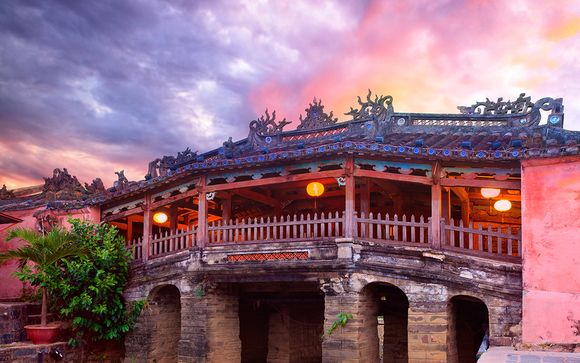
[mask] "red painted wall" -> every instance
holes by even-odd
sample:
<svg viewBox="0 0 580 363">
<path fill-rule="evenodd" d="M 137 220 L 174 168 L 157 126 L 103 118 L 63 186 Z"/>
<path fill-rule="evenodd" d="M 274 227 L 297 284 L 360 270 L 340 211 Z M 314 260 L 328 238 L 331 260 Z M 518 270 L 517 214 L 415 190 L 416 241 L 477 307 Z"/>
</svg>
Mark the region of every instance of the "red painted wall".
<svg viewBox="0 0 580 363">
<path fill-rule="evenodd" d="M 68 226 L 67 220 L 69 216 L 75 218 L 99 222 L 100 214 L 98 208 L 87 208 L 64 212 L 59 212 L 45 211 L 45 207 L 33 209 L 3 212 L 3 213 L 22 220 L 22 222 L 13 225 L 7 224 L 0 224 L 0 251 L 4 251 L 12 248 L 21 246 L 24 242 L 16 239 L 6 242 L 5 237 L 10 229 L 19 227 L 26 228 L 36 228 L 36 218 L 32 215 L 36 212 L 44 211 L 55 214 L 63 226 Z M 17 278 L 13 276 L 13 272 L 16 271 L 16 262 L 8 262 L 0 267 L 0 300 L 15 300 L 21 297 L 23 285 Z"/>
<path fill-rule="evenodd" d="M 548 343 L 561 344 L 580 343 L 580 157 L 572 157 L 563 159 L 524 161 L 522 165 L 523 172 L 522 187 L 523 289 L 523 313 L 522 332 L 523 343 L 534 344 Z"/>
</svg>

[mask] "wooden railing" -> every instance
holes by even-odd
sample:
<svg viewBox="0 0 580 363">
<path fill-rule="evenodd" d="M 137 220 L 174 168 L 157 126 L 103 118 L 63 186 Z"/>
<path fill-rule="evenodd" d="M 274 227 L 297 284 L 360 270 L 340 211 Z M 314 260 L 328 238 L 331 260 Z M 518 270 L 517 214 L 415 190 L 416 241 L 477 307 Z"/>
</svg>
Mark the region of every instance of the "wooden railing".
<svg viewBox="0 0 580 363">
<path fill-rule="evenodd" d="M 278 217 L 256 218 L 252 219 L 229 221 L 214 221 L 208 225 L 208 240 L 209 244 L 226 243 L 257 242 L 266 241 L 293 241 L 309 239 L 329 239 L 344 236 L 344 213 L 335 212 L 334 214 L 329 212 L 320 214 L 315 213 L 311 216 L 310 214 L 290 215 Z"/>
<path fill-rule="evenodd" d="M 425 220 L 424 216 L 420 216 L 418 222 L 413 214 L 408 221 L 406 214 L 401 219 L 395 214 L 392 219 L 387 213 L 383 219 L 380 213 L 375 215 L 371 212 L 367 217 L 363 212 L 360 217 L 355 216 L 355 221 L 356 225 L 355 232 L 355 236 L 362 239 L 383 241 L 406 242 L 427 244 L 429 242 L 430 230 L 430 222 Z"/>
<path fill-rule="evenodd" d="M 131 240 L 127 242 L 127 248 L 132 254 L 134 260 L 141 260 L 143 255 L 142 253 L 143 251 L 143 237 L 139 237 Z"/>
<path fill-rule="evenodd" d="M 441 240 L 444 247 L 467 249 L 484 253 L 502 255 L 508 256 L 521 257 L 522 246 L 521 245 L 521 228 L 509 226 L 505 227 L 501 226 L 494 227 L 490 224 L 485 225 L 471 222 L 466 226 L 461 220 L 456 222 L 453 218 L 448 225 L 442 219 L 441 226 Z"/>
<path fill-rule="evenodd" d="M 290 215 L 278 217 L 256 218 L 231 221 L 218 220 L 208 224 L 206 242 L 211 245 L 224 244 L 270 242 L 286 242 L 308 240 L 329 240 L 346 236 L 345 222 L 346 218 L 345 212 L 330 213 Z M 475 224 L 471 221 L 467 226 L 462 222 L 451 219 L 448 224 L 445 220 L 441 220 L 441 244 L 443 249 L 454 250 L 469 250 L 477 254 L 521 257 L 522 252 L 521 237 L 521 228 L 517 226 L 494 226 L 490 224 Z M 363 212 L 359 217 L 355 212 L 354 219 L 354 238 L 371 241 L 390 243 L 409 243 L 430 246 L 432 226 L 430 218 L 401 215 L 401 217 L 369 213 L 368 217 Z M 187 230 L 168 231 L 160 235 L 151 236 L 148 248 L 146 251 L 142 237 L 134 239 L 126 244 L 131 251 L 135 260 L 144 259 L 144 251 L 148 258 L 165 255 L 193 247 L 196 243 L 196 229 L 192 228 Z"/>
<path fill-rule="evenodd" d="M 196 234 L 196 229 L 192 227 L 188 227 L 187 229 L 181 230 L 165 231 L 167 232 L 161 234 L 152 236 L 150 244 L 149 256 L 154 257 L 159 255 L 163 255 L 187 249 L 191 247 L 195 244 Z"/>
</svg>

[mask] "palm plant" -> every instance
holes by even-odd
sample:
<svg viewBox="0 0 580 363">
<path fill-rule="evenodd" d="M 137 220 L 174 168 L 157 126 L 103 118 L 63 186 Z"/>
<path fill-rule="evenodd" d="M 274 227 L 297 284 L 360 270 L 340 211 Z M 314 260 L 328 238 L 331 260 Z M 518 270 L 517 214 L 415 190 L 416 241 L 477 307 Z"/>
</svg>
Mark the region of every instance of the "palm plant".
<svg viewBox="0 0 580 363">
<path fill-rule="evenodd" d="M 18 275 L 21 280 L 27 280 L 33 285 L 40 286 L 42 293 L 41 322 L 41 326 L 47 326 L 47 271 L 52 268 L 58 267 L 60 261 L 66 257 L 75 256 L 86 254 L 86 250 L 75 243 L 75 237 L 71 233 L 64 229 L 56 227 L 46 234 L 42 234 L 34 230 L 22 228 L 11 230 L 7 236 L 6 241 L 18 238 L 27 242 L 29 244 L 17 248 L 0 253 L 0 264 L 10 260 L 18 260 L 18 265 L 21 271 Z M 29 268 L 29 262 L 33 263 L 32 269 Z"/>
</svg>

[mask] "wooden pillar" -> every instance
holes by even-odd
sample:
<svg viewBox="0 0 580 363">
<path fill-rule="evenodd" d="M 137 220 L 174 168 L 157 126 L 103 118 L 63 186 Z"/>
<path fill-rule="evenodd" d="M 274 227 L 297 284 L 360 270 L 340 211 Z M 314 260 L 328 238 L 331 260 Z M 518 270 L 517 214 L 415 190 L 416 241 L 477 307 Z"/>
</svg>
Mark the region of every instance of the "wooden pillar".
<svg viewBox="0 0 580 363">
<path fill-rule="evenodd" d="M 133 215 L 129 215 L 127 218 L 127 242 L 131 242 L 133 238 Z"/>
<path fill-rule="evenodd" d="M 354 167 L 354 158 L 352 155 L 348 155 L 346 160 L 345 167 L 345 177 L 346 181 L 345 190 L 345 237 L 354 237 L 355 223 L 354 215 L 355 213 L 355 190 Z"/>
<path fill-rule="evenodd" d="M 449 188 L 442 188 L 441 191 L 441 218 L 444 218 L 446 222 L 449 222 L 451 218 L 450 194 L 450 192 Z"/>
<path fill-rule="evenodd" d="M 178 222 L 178 209 L 176 205 L 172 205 L 169 212 L 170 212 L 169 219 L 170 231 L 172 231 L 172 232 L 177 230 Z"/>
<path fill-rule="evenodd" d="M 208 208 L 208 202 L 206 197 L 205 186 L 205 176 L 201 176 L 198 189 L 199 190 L 198 199 L 198 215 L 197 238 L 197 246 L 203 248 L 205 245 L 207 240 Z"/>
<path fill-rule="evenodd" d="M 147 261 L 149 256 L 150 248 L 150 243 L 152 231 L 152 215 L 150 207 L 151 201 L 151 197 L 149 193 L 145 193 L 144 212 L 143 230 L 142 249 L 142 260 Z"/>
<path fill-rule="evenodd" d="M 441 186 L 439 182 L 440 174 L 440 165 L 438 162 L 433 165 L 432 173 L 433 177 L 433 184 L 431 187 L 431 231 L 430 242 L 431 248 L 436 249 L 441 249 L 441 233 L 440 229 L 441 223 Z"/>
<path fill-rule="evenodd" d="M 471 214 L 470 208 L 470 204 L 469 199 L 466 201 L 462 201 L 461 205 L 462 219 L 464 226 L 468 226 L 470 221 L 470 212 Z"/>
<path fill-rule="evenodd" d="M 360 211 L 361 215 L 363 214 L 367 217 L 369 216 L 370 208 L 370 182 L 367 177 L 363 179 L 362 187 L 360 193 Z"/>
<path fill-rule="evenodd" d="M 223 192 L 222 205 L 222 220 L 229 223 L 231 216 L 232 198 L 232 194 L 229 192 Z"/>
</svg>

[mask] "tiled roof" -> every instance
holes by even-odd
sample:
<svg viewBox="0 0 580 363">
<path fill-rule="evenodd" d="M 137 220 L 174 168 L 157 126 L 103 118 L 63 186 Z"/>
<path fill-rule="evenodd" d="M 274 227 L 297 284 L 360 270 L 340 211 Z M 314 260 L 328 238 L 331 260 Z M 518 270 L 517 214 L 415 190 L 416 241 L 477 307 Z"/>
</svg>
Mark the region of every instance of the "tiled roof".
<svg viewBox="0 0 580 363">
<path fill-rule="evenodd" d="M 203 173 L 208 171 L 251 167 L 260 165 L 328 156 L 341 152 L 355 153 L 377 157 L 400 157 L 433 160 L 469 160 L 473 162 L 510 160 L 515 161 L 528 158 L 554 157 L 579 154 L 580 132 L 563 129 L 564 117 L 562 99 L 543 98 L 534 103 L 522 93 L 515 102 L 499 100 L 495 102 L 487 100 L 468 107 L 459 107 L 461 114 L 394 113 L 392 96 L 371 97 L 370 90 L 365 100 L 358 100 L 361 109 L 352 109 L 347 114 L 352 119 L 340 122 L 330 114 L 326 114 L 320 100 L 311 103 L 296 130 L 286 131 L 282 130 L 289 122 L 285 120 L 277 121 L 275 113 L 268 113 L 249 123 L 249 137 L 235 142 L 229 139 L 220 147 L 198 155 L 189 148 L 175 157 L 167 156 L 152 161 L 149 166 L 149 173 L 145 180 L 130 182 L 120 180 L 115 187 L 99 195 L 91 195 L 83 204 L 99 204 L 112 199 L 123 198 L 170 183 L 192 173 Z M 544 125 L 540 125 L 541 111 L 551 111 Z"/>
</svg>

